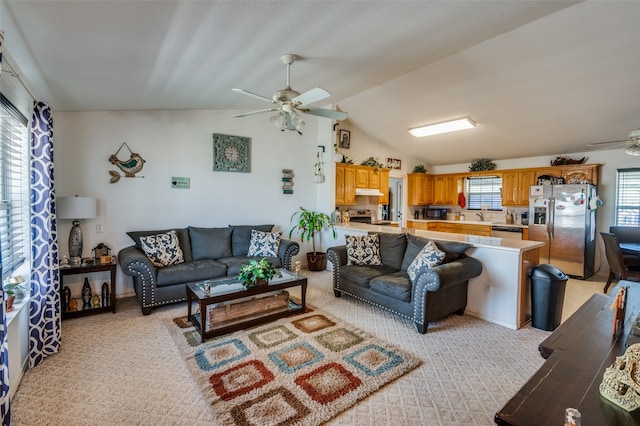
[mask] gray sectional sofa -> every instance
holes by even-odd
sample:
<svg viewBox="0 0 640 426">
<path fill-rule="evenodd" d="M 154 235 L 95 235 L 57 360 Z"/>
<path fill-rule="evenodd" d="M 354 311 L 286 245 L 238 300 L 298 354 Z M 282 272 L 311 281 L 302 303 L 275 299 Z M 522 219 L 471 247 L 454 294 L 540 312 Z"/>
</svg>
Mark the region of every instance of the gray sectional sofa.
<svg viewBox="0 0 640 426">
<path fill-rule="evenodd" d="M 237 275 L 241 267 L 248 263 L 250 259 L 261 259 L 265 256 L 248 256 L 252 230 L 271 232 L 273 225 L 239 225 L 222 228 L 204 228 L 192 227 L 175 229 L 183 260 L 179 263 L 163 267 L 156 266 L 143 250 L 141 238 L 166 233 L 172 230 L 156 230 L 127 232 L 136 244 L 122 249 L 118 254 L 119 263 L 123 273 L 133 277 L 134 289 L 143 314 L 148 315 L 153 307 L 186 300 L 185 284 L 215 278 Z M 276 267 L 291 269 L 291 260 L 299 251 L 299 243 L 281 239 L 277 251 L 277 256 L 266 256 Z"/>
<path fill-rule="evenodd" d="M 333 266 L 333 287 L 336 298 L 345 294 L 376 306 L 413 321 L 420 333 L 425 333 L 429 323 L 453 313 L 463 315 L 467 302 L 467 294 L 468 280 L 479 275 L 482 271 L 482 265 L 478 260 L 467 256 L 464 252 L 471 246 L 464 243 L 433 240 L 438 249 L 445 253 L 442 263 L 436 266 L 423 268 L 413 273 L 414 278 L 413 282 L 407 270 L 429 240 L 415 235 L 405 234 L 379 233 L 379 255 L 381 259 L 381 265 L 368 265 L 348 264 L 347 245 L 328 248 L 327 255 Z"/>
</svg>

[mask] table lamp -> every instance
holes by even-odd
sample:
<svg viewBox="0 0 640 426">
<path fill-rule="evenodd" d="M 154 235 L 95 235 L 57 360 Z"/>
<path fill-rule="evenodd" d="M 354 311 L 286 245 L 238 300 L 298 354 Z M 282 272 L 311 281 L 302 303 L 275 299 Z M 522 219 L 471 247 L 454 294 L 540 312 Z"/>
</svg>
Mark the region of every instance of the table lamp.
<svg viewBox="0 0 640 426">
<path fill-rule="evenodd" d="M 83 246 L 83 238 L 79 219 L 91 219 L 96 217 L 96 199 L 89 197 L 80 197 L 76 195 L 75 197 L 57 197 L 57 218 L 62 219 L 72 219 L 73 221 L 71 230 L 69 236 L 68 246 L 70 259 L 72 265 L 77 265 L 81 262 Z"/>
</svg>

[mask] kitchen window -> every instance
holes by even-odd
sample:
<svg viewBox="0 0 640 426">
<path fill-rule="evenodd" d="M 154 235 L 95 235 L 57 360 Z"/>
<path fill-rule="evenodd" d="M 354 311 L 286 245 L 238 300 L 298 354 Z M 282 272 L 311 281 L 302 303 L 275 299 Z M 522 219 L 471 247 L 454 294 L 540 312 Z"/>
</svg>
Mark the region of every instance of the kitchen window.
<svg viewBox="0 0 640 426">
<path fill-rule="evenodd" d="M 502 199 L 501 195 L 502 181 L 500 177 L 494 176 L 484 176 L 482 177 L 468 177 L 467 180 L 466 190 L 467 194 L 467 209 L 472 210 L 482 210 L 484 209 L 502 211 Z"/>
<path fill-rule="evenodd" d="M 631 168 L 629 169 L 618 169 L 617 178 L 617 186 L 616 205 L 615 210 L 616 214 L 615 223 L 618 226 L 631 226 L 636 227 L 640 226 L 640 168 Z"/>
<path fill-rule="evenodd" d="M 26 259 L 26 239 L 28 235 L 28 220 L 27 211 L 29 199 L 28 194 L 27 154 L 28 136 L 27 120 L 0 92 L 0 243 L 2 267 L 2 280 L 8 278 Z"/>
</svg>

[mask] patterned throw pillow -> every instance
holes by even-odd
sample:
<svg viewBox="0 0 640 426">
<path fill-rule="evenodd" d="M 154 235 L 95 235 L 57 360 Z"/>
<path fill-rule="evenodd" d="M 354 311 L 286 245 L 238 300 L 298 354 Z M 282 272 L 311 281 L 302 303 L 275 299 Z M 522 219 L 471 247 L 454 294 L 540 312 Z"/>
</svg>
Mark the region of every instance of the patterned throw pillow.
<svg viewBox="0 0 640 426">
<path fill-rule="evenodd" d="M 170 232 L 140 237 L 140 242 L 144 252 L 155 267 L 164 267 L 185 262 L 183 253 L 180 247 L 178 238 L 175 230 L 171 230 Z"/>
<path fill-rule="evenodd" d="M 346 244 L 348 261 L 347 265 L 382 265 L 379 244 L 379 238 L 378 234 L 370 234 L 372 235 L 354 236 L 346 235 Z"/>
<path fill-rule="evenodd" d="M 274 233 L 260 231 L 252 229 L 249 250 L 247 256 L 254 256 L 277 257 L 278 254 L 281 236 L 281 232 L 272 232 Z"/>
<path fill-rule="evenodd" d="M 408 274 L 412 283 L 415 284 L 415 281 L 419 275 L 421 275 L 424 270 L 441 264 L 446 255 L 446 253 L 440 250 L 433 241 L 429 241 L 422 249 L 407 269 Z"/>
</svg>

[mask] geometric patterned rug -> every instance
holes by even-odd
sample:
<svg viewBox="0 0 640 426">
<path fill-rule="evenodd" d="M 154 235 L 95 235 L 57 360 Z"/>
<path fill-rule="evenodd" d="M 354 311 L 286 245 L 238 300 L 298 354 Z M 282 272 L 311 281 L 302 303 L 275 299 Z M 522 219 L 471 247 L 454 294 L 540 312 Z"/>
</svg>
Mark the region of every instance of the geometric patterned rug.
<svg viewBox="0 0 640 426">
<path fill-rule="evenodd" d="M 228 425 L 273 425 L 277 424 L 296 425 L 319 425 L 351 407 L 378 389 L 420 365 L 422 361 L 413 355 L 364 332 L 321 311 L 315 310 L 309 313 L 288 317 L 260 326 L 211 339 L 202 344 L 199 334 L 184 317 L 165 322 L 193 377 L 213 411 L 219 424 Z"/>
</svg>

